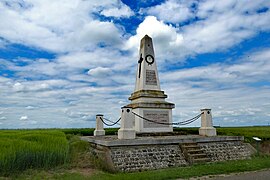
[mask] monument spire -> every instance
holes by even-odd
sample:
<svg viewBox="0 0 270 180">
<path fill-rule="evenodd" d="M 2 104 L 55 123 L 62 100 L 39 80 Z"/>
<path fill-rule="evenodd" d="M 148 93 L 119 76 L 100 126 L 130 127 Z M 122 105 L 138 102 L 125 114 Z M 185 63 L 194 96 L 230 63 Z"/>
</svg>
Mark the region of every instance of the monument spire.
<svg viewBox="0 0 270 180">
<path fill-rule="evenodd" d="M 139 57 L 138 64 L 136 80 L 135 91 L 144 90 L 160 90 L 160 85 L 158 75 L 157 67 L 155 59 L 154 49 L 153 45 L 152 38 L 147 35 L 145 35 L 142 39 L 140 43 Z"/>
<path fill-rule="evenodd" d="M 136 114 L 134 127 L 137 132 L 172 132 L 173 130 L 171 123 L 172 121 L 172 110 L 175 105 L 164 100 L 168 97 L 164 92 L 160 90 L 160 84 L 158 74 L 153 45 L 152 38 L 145 34 L 140 43 L 139 58 L 137 68 L 136 81 L 135 90 L 128 99 L 132 102 L 123 108 L 132 108 L 132 112 Z M 150 121 L 146 121 L 145 119 L 150 119 Z"/>
</svg>

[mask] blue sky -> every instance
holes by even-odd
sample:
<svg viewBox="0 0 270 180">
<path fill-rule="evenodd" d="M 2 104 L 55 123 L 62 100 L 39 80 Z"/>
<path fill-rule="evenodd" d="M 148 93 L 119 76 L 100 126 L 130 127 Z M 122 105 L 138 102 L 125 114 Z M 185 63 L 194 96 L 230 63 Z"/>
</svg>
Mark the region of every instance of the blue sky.
<svg viewBox="0 0 270 180">
<path fill-rule="evenodd" d="M 152 0 L 137 1 L 97 0 L 57 0 L 0 0 L 0 128 L 48 128 L 95 127 L 95 115 L 101 113 L 112 121 L 117 120 L 120 115 L 120 108 L 129 103 L 128 98 L 134 89 L 138 56 L 138 49 L 140 40 L 146 33 L 153 38 L 161 88 L 169 96 L 168 101 L 175 103 L 176 107 L 173 111 L 173 121 L 179 121 L 191 118 L 198 114 L 201 108 L 212 108 L 214 125 L 231 126 L 268 125 L 270 120 L 270 2 L 266 0 L 249 0 L 245 1 L 229 0 L 207 0 L 203 1 L 179 0 L 156 1 Z M 201 122 L 195 122 L 191 126 L 199 126 Z"/>
</svg>

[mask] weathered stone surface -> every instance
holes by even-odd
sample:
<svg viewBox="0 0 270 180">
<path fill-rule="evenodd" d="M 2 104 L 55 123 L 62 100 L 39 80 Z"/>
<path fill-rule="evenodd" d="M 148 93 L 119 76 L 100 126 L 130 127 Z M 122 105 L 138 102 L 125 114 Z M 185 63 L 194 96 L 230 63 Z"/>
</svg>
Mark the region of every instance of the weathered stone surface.
<svg viewBox="0 0 270 180">
<path fill-rule="evenodd" d="M 163 145 L 170 144 L 193 143 L 193 142 L 202 143 L 212 142 L 235 141 L 243 141 L 245 137 L 241 136 L 218 136 L 208 137 L 196 135 L 178 135 L 174 136 L 156 136 L 138 137 L 137 135 L 136 139 L 131 140 L 125 139 L 117 139 L 117 136 L 99 136 L 95 137 L 91 136 L 85 136 L 80 138 L 91 143 L 97 144 L 105 146 L 121 146 L 142 145 L 146 145 L 165 144 Z"/>
<path fill-rule="evenodd" d="M 103 115 L 99 114 L 97 115 L 96 116 L 96 128 L 94 132 L 94 136 L 101 136 L 105 135 L 105 131 L 103 127 L 103 122 L 101 120 L 103 117 Z"/>
<path fill-rule="evenodd" d="M 148 108 L 163 109 L 171 109 L 175 107 L 176 106 L 172 103 L 171 103 L 164 101 L 156 101 L 154 102 L 144 102 L 132 103 L 128 105 L 124 106 L 127 107 L 129 107 L 133 109 L 138 108 Z"/>
<path fill-rule="evenodd" d="M 250 147 L 240 141 L 233 141 L 231 142 L 222 142 L 202 143 L 198 143 L 198 144 L 201 148 L 207 155 L 211 160 L 213 162 L 221 161 L 234 160 L 244 159 L 249 158 L 252 154 L 253 152 L 251 148 L 250 150 Z"/>
<path fill-rule="evenodd" d="M 217 135 L 216 130 L 213 126 L 212 118 L 211 109 L 201 109 L 201 128 L 199 130 L 199 135 L 206 136 L 215 136 Z"/>
<path fill-rule="evenodd" d="M 131 97 L 129 97 L 129 100 L 133 100 L 141 97 L 158 98 L 167 98 L 167 96 L 168 95 L 164 94 L 164 91 L 154 90 L 140 90 L 138 91 L 137 91 L 131 94 Z"/>
<path fill-rule="evenodd" d="M 186 166 L 187 164 L 186 160 L 185 160 L 181 150 L 178 145 L 166 145 L 168 146 L 160 145 L 152 145 L 150 146 L 139 146 L 117 147 L 112 147 L 111 152 L 112 160 L 116 168 L 120 171 L 130 172 L 131 171 L 138 171 L 147 170 L 158 169 L 177 166 Z"/>
<path fill-rule="evenodd" d="M 133 109 L 124 107 L 122 108 L 121 121 L 121 127 L 118 131 L 118 139 L 135 139 L 136 135 L 134 128 L 135 120 L 134 113 L 133 115 L 132 110 Z"/>
<path fill-rule="evenodd" d="M 124 107 L 132 108 L 132 111 L 138 115 L 135 118 L 135 131 L 140 133 L 145 132 L 149 133 L 150 132 L 173 132 L 172 123 L 172 109 L 176 106 L 172 103 L 166 102 L 165 99 L 167 96 L 160 88 L 160 84 L 158 74 L 157 66 L 155 58 L 154 49 L 152 39 L 146 34 L 141 40 L 139 54 L 138 66 L 137 70 L 135 90 L 128 99 L 132 102 Z M 168 113 L 168 117 L 167 122 L 162 124 L 167 125 L 166 127 L 159 124 L 159 119 L 158 115 L 160 114 L 160 108 L 163 112 L 164 108 Z M 145 123 L 146 120 L 144 116 L 145 112 L 152 109 L 156 110 L 156 116 L 152 116 L 152 119 L 147 120 L 156 123 L 151 123 L 152 127 L 150 127 L 148 122 Z"/>
<path fill-rule="evenodd" d="M 192 164 L 187 162 L 195 155 L 189 151 L 184 156 L 184 152 L 180 148 L 189 144 L 196 143 L 196 147 L 197 147 L 206 154 L 210 162 L 245 159 L 250 157 L 250 156 L 257 151 L 248 144 L 243 143 L 243 137 L 219 136 L 210 137 L 194 136 L 147 137 L 142 137 L 131 140 L 124 139 L 120 140 L 115 137 L 98 136 L 96 137 L 90 137 L 96 141 L 91 141 L 85 137 L 80 138 L 89 141 L 95 156 L 97 156 L 107 166 L 107 170 L 128 172 L 158 169 L 170 167 L 186 166 Z M 197 158 L 201 159 L 201 156 Z M 201 160 L 200 163 L 204 163 Z"/>
</svg>

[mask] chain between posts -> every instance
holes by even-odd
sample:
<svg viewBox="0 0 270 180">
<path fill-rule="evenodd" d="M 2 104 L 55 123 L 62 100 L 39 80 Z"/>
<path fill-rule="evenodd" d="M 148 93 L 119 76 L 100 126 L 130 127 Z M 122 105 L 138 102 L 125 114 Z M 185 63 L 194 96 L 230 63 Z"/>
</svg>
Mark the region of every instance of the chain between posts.
<svg viewBox="0 0 270 180">
<path fill-rule="evenodd" d="M 115 122 L 112 121 L 103 117 L 102 119 L 100 116 L 100 121 L 101 119 L 102 123 L 108 126 L 114 126 L 116 124 L 120 124 L 118 123 L 121 119 L 121 117 Z M 112 123 L 113 124 L 109 124 L 103 121 L 105 120 Z"/>
<path fill-rule="evenodd" d="M 134 115 L 142 119 L 153 123 L 165 125 L 186 125 L 196 121 L 196 120 L 200 118 L 203 113 L 203 112 L 196 116 L 190 119 L 184 121 L 173 123 L 168 123 L 158 122 L 154 120 L 151 120 L 141 116 L 140 115 L 133 112 L 132 112 Z"/>
<path fill-rule="evenodd" d="M 184 121 L 174 123 L 170 123 L 156 122 L 158 121 L 148 119 L 134 112 L 132 112 L 134 115 L 142 119 L 153 123 L 165 125 L 186 125 L 194 122 L 200 118 L 203 113 L 204 115 L 204 112 L 203 112 L 192 118 Z M 104 118 L 99 117 L 101 118 L 99 119 L 103 122 L 102 123 L 108 126 L 114 126 L 115 124 L 119 124 L 120 119 L 121 121 L 121 117 L 115 122 L 114 122 L 108 119 Z M 113 124 L 109 124 L 103 121 L 105 120 L 112 123 Z"/>
</svg>

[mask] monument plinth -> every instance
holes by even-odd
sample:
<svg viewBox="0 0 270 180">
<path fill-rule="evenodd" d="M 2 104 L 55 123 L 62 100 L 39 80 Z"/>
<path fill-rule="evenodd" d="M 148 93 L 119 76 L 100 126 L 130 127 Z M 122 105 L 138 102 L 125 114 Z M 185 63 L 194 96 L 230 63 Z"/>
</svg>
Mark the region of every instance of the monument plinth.
<svg viewBox="0 0 270 180">
<path fill-rule="evenodd" d="M 136 79 L 136 83 L 134 91 L 129 98 L 132 102 L 128 105 L 124 107 L 132 108 L 132 111 L 140 116 L 135 116 L 135 128 L 136 132 L 172 132 L 173 130 L 172 125 L 168 125 L 172 122 L 172 109 L 176 106 L 172 103 L 166 102 L 167 95 L 160 89 L 160 85 L 157 68 L 155 57 L 153 44 L 152 39 L 146 34 L 142 39 L 140 45 L 138 65 Z M 143 119 L 141 117 L 154 121 L 156 122 L 151 122 Z"/>
</svg>

